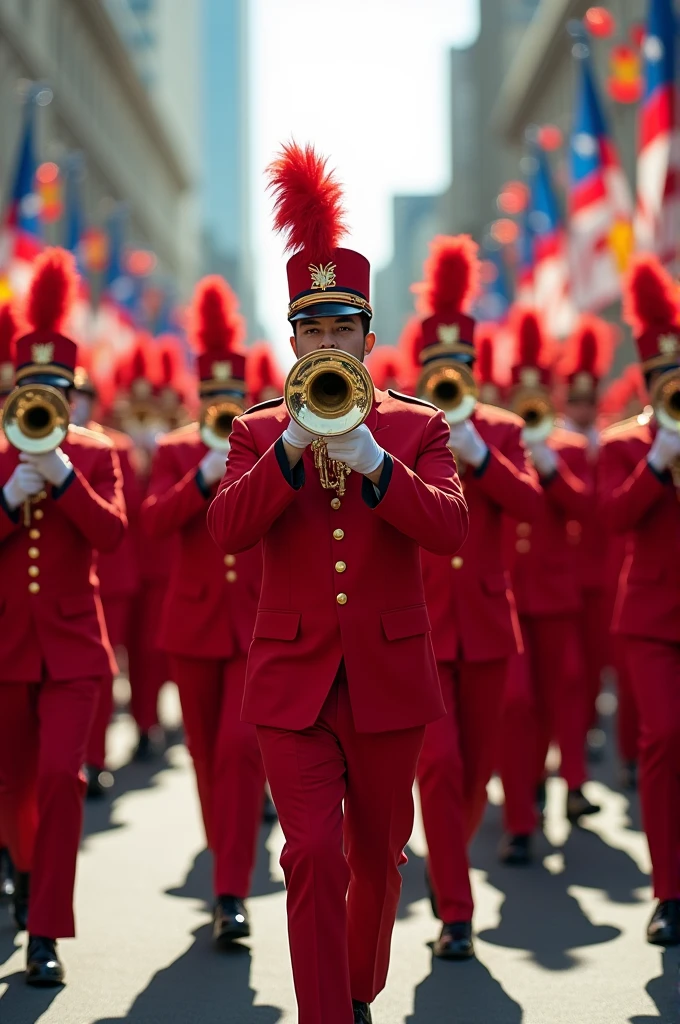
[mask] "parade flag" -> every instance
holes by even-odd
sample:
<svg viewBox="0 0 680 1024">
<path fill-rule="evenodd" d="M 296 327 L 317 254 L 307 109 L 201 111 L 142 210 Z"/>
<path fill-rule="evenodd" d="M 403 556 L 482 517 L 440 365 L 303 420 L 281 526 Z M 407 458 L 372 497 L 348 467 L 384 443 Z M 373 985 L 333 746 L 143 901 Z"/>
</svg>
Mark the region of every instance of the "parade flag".
<svg viewBox="0 0 680 1024">
<path fill-rule="evenodd" d="M 546 155 L 536 143 L 530 143 L 533 166 L 530 178 L 529 222 L 533 238 L 534 272 L 534 305 L 542 315 L 548 331 L 552 336 L 559 338 L 566 336 L 573 327 L 575 312 L 571 297 L 566 235 L 557 200 Z"/>
<path fill-rule="evenodd" d="M 523 305 L 530 306 L 534 303 L 535 250 L 533 234 L 530 221 L 531 217 L 530 210 L 528 206 L 523 211 L 519 224 L 519 233 L 517 242 L 516 257 L 515 301 Z"/>
<path fill-rule="evenodd" d="M 36 190 L 35 116 L 37 107 L 38 88 L 34 87 L 29 92 L 25 101 L 21 139 L 11 190 L 0 228 L 0 277 L 4 282 L 0 287 L 2 291 L 8 290 L 13 294 L 23 295 L 27 292 L 32 270 L 32 263 L 43 247 L 40 213 L 40 200 Z"/>
<path fill-rule="evenodd" d="M 569 250 L 572 294 L 575 305 L 582 311 L 596 312 L 616 301 L 621 294 L 621 274 L 627 263 L 632 247 L 632 198 L 605 120 L 586 44 L 581 44 L 578 60 L 578 80 L 574 122 L 570 142 L 570 169 L 568 199 Z"/>
<path fill-rule="evenodd" d="M 95 317 L 93 334 L 95 353 L 94 361 L 96 375 L 101 379 L 106 379 L 113 374 L 116 360 L 133 349 L 138 324 L 134 313 L 137 299 L 135 283 L 125 266 L 125 240 L 128 212 L 125 203 L 119 203 L 114 208 L 107 222 L 108 248 L 108 265 L 106 271 L 104 288 Z"/>
<path fill-rule="evenodd" d="M 502 249 L 498 246 L 484 245 L 480 253 L 481 263 L 481 293 L 474 305 L 473 314 L 478 321 L 487 321 L 495 323 L 499 323 L 505 320 L 511 301 L 511 296 L 508 288 L 506 268 L 503 260 Z"/>
<path fill-rule="evenodd" d="M 93 318 L 89 283 L 83 257 L 84 215 L 82 201 L 82 184 L 84 173 L 84 161 L 81 153 L 72 153 L 67 158 L 64 171 L 65 187 L 64 246 L 75 255 L 79 277 L 78 291 L 69 315 L 67 332 L 79 345 L 88 346 L 92 343 Z"/>
<path fill-rule="evenodd" d="M 680 144 L 675 40 L 676 22 L 672 0 L 649 0 L 646 34 L 643 43 L 644 73 L 644 95 L 640 106 L 638 127 L 637 204 L 635 222 L 635 240 L 637 249 L 656 253 L 664 265 L 676 265 L 680 235 Z"/>
</svg>

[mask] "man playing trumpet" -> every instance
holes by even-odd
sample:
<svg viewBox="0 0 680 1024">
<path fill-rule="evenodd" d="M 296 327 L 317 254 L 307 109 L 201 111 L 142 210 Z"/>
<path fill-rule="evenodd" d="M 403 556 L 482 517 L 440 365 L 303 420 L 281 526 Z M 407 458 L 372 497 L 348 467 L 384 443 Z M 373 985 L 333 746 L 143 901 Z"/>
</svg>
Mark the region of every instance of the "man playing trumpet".
<svg viewBox="0 0 680 1024">
<path fill-rule="evenodd" d="M 291 343 L 299 362 L 290 374 L 284 400 L 265 403 L 235 421 L 226 475 L 209 510 L 209 528 L 222 551 L 238 552 L 264 542 L 263 588 L 249 657 L 243 715 L 256 725 L 267 774 L 286 840 L 282 861 L 288 889 L 289 936 L 300 1024 L 368 1024 L 371 1001 L 384 986 L 401 885 L 399 869 L 413 822 L 412 786 L 425 725 L 444 713 L 431 640 L 420 565 L 420 546 L 452 556 L 467 534 L 467 509 L 448 444 L 449 430 L 442 414 L 418 400 L 367 389 L 363 357 L 371 348 L 368 260 L 337 244 L 345 229 L 341 189 L 312 148 L 289 144 L 269 170 L 276 201 L 276 227 L 288 235 Z M 346 433 L 332 434 L 339 422 Z"/>
</svg>

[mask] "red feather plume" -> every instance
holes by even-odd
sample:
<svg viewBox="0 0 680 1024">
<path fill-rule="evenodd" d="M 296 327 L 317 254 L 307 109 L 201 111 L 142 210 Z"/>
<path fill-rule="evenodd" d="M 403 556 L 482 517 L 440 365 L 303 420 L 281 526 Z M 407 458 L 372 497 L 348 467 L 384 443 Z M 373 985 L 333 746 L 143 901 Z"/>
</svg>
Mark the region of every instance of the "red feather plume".
<svg viewBox="0 0 680 1024">
<path fill-rule="evenodd" d="M 496 331 L 495 325 L 482 323 L 477 325 L 475 342 L 476 360 L 476 375 L 481 383 L 494 383 L 494 343 Z"/>
<path fill-rule="evenodd" d="M 301 146 L 292 141 L 283 145 L 281 152 L 267 168 L 268 186 L 274 197 L 274 228 L 286 236 L 285 252 L 309 251 L 311 258 L 322 261 L 328 259 L 347 230 L 343 200 L 343 190 L 332 171 L 327 170 L 327 159 L 318 154 L 311 145 Z"/>
<path fill-rule="evenodd" d="M 448 236 L 438 235 L 431 241 L 429 255 L 424 264 L 424 281 L 413 288 L 421 295 L 424 315 L 448 315 L 466 311 L 467 307 L 478 291 L 480 274 L 480 265 L 478 257 L 478 246 L 469 235 Z"/>
<path fill-rule="evenodd" d="M 624 280 L 624 293 L 623 316 L 636 335 L 640 335 L 650 328 L 657 328 L 661 330 L 676 323 L 680 315 L 680 300 L 677 287 L 671 276 L 654 255 L 642 254 L 633 258 L 628 272 Z"/>
<path fill-rule="evenodd" d="M 586 313 L 580 318 L 575 330 L 566 342 L 560 372 L 565 376 L 580 372 L 587 372 L 598 378 L 605 376 L 611 366 L 614 347 L 614 332 L 612 326 L 602 319 Z"/>
<path fill-rule="evenodd" d="M 365 361 L 377 389 L 384 390 L 390 381 L 395 381 L 398 389 L 403 386 L 404 374 L 404 361 L 403 354 L 397 347 L 389 345 L 383 345 L 375 348 Z"/>
<path fill-rule="evenodd" d="M 543 328 L 537 313 L 532 308 L 516 306 L 511 310 L 511 324 L 514 329 L 516 341 L 516 349 L 515 364 L 519 366 L 545 366 L 548 362 Z"/>
<path fill-rule="evenodd" d="M 53 247 L 47 249 L 37 257 L 23 315 L 29 330 L 59 332 L 75 298 L 78 280 L 75 257 L 62 248 Z"/>
<path fill-rule="evenodd" d="M 221 354 L 235 350 L 242 341 L 245 331 L 244 320 L 238 312 L 239 303 L 237 296 L 226 281 L 220 275 L 209 275 L 200 280 L 195 289 L 189 315 L 189 331 L 194 346 L 198 352 L 213 352 Z"/>
<path fill-rule="evenodd" d="M 174 334 L 166 333 L 158 337 L 156 341 L 160 359 L 160 378 L 159 382 L 162 387 L 171 388 L 177 386 L 184 373 L 184 357 L 179 340 Z"/>
<path fill-rule="evenodd" d="M 13 343 L 17 333 L 17 325 L 15 320 L 10 302 L 5 302 L 0 307 L 0 362 L 11 362 L 13 358 L 13 354 L 14 348 Z"/>
<path fill-rule="evenodd" d="M 269 387 L 274 388 L 282 392 L 283 388 L 283 380 L 275 359 L 270 344 L 264 341 L 254 343 L 249 349 L 246 364 L 246 383 L 248 393 L 252 396 L 259 396 L 263 389 Z"/>
</svg>

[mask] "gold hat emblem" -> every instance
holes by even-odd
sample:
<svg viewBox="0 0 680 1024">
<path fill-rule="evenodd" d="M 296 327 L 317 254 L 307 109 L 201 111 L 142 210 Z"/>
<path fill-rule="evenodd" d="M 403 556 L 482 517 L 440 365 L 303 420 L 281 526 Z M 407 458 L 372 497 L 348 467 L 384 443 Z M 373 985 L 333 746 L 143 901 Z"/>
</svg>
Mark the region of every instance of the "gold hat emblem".
<svg viewBox="0 0 680 1024">
<path fill-rule="evenodd" d="M 0 382 L 4 384 L 12 382 L 14 377 L 14 365 L 10 362 L 0 364 Z"/>
<path fill-rule="evenodd" d="M 659 352 L 664 355 L 671 355 L 677 352 L 679 347 L 679 340 L 677 335 L 673 334 L 666 334 L 659 337 L 658 342 Z"/>
<path fill-rule="evenodd" d="M 526 387 L 530 388 L 537 387 L 540 383 L 541 378 L 540 371 L 535 367 L 522 367 L 519 376 L 521 384 Z"/>
<path fill-rule="evenodd" d="M 46 343 L 36 343 L 31 348 L 31 356 L 33 363 L 41 365 L 46 365 L 52 362 L 54 354 L 54 344 L 50 342 Z"/>
<path fill-rule="evenodd" d="M 594 378 L 588 371 L 580 371 L 574 375 L 572 386 L 572 390 L 575 394 L 582 395 L 590 395 L 594 389 Z"/>
<path fill-rule="evenodd" d="M 226 381 L 230 379 L 232 375 L 232 364 L 228 361 L 217 361 L 213 363 L 212 362 L 211 371 L 213 379 L 220 381 Z"/>
<path fill-rule="evenodd" d="M 308 269 L 311 275 L 311 282 L 312 290 L 325 290 L 336 286 L 336 279 L 335 275 L 336 265 L 330 262 L 327 266 L 319 265 L 318 267 L 314 265 L 309 265 Z"/>
<path fill-rule="evenodd" d="M 460 330 L 458 324 L 453 324 L 449 325 L 445 324 L 440 324 L 437 328 L 437 338 L 439 342 L 445 345 L 452 345 L 458 342 L 460 337 Z"/>
</svg>

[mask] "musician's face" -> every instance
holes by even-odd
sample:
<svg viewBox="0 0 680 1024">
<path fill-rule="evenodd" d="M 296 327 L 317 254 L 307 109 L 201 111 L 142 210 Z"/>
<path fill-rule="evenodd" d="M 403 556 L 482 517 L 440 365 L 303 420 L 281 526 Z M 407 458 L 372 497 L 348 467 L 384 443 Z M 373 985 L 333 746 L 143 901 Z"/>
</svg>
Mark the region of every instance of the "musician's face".
<svg viewBox="0 0 680 1024">
<path fill-rule="evenodd" d="M 361 360 L 372 350 L 376 339 L 373 331 L 365 335 L 362 318 L 358 315 L 348 315 L 344 316 L 329 316 L 305 319 L 296 322 L 294 336 L 289 340 L 298 359 L 313 351 L 338 349 L 347 352 Z"/>
<path fill-rule="evenodd" d="M 568 402 L 567 408 L 568 414 L 572 420 L 581 430 L 585 430 L 594 425 L 597 415 L 597 406 L 595 402 L 587 399 L 577 399 Z"/>
</svg>

